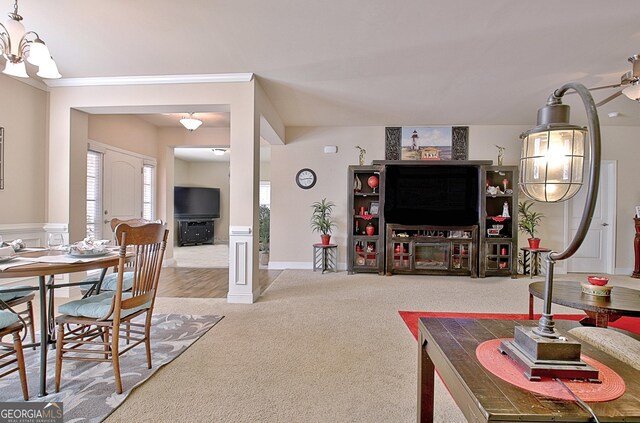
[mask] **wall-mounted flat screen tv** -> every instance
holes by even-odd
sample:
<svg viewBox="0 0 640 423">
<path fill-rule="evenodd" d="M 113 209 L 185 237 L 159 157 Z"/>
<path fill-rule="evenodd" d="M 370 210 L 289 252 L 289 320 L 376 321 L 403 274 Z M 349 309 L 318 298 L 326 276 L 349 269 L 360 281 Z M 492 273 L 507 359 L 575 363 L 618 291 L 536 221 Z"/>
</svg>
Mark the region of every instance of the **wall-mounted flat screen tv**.
<svg viewBox="0 0 640 423">
<path fill-rule="evenodd" d="M 176 218 L 220 218 L 220 188 L 214 188 L 194 187 L 174 186 L 174 214 Z"/>
</svg>

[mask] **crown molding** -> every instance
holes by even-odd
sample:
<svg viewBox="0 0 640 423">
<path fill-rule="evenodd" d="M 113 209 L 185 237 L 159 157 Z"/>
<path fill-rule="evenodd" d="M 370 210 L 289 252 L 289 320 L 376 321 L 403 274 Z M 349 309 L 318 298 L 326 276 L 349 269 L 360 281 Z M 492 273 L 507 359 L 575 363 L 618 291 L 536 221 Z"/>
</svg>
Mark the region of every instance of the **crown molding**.
<svg viewBox="0 0 640 423">
<path fill-rule="evenodd" d="M 253 79 L 254 73 L 228 73 L 226 74 L 204 74 L 182 75 L 131 76 L 111 77 L 62 78 L 60 79 L 44 80 L 45 84 L 50 88 L 59 87 L 102 86 L 129 85 L 147 85 L 170 84 L 208 83 L 250 82 Z"/>
</svg>

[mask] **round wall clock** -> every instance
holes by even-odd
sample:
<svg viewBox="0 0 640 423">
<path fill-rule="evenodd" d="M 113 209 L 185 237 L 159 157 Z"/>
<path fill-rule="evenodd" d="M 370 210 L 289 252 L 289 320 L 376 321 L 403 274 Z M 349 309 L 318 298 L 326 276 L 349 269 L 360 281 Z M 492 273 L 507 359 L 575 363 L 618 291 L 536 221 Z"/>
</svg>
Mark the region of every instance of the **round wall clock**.
<svg viewBox="0 0 640 423">
<path fill-rule="evenodd" d="M 317 181 L 317 177 L 314 171 L 308 168 L 300 169 L 296 175 L 295 180 L 298 186 L 303 189 L 309 189 L 313 187 Z"/>
</svg>

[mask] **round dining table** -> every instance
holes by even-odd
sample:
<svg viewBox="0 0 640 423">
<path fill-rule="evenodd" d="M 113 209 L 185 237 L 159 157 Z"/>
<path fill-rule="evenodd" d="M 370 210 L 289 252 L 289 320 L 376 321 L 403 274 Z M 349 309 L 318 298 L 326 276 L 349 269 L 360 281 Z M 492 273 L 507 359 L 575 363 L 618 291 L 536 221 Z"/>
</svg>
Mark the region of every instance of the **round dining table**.
<svg viewBox="0 0 640 423">
<path fill-rule="evenodd" d="M 40 348 L 40 376 L 39 397 L 47 395 L 46 383 L 47 361 L 47 351 L 52 339 L 48 324 L 53 320 L 53 304 L 47 308 L 47 292 L 56 288 L 84 285 L 88 282 L 65 283 L 56 285 L 54 276 L 57 275 L 103 269 L 99 281 L 103 279 L 108 268 L 117 266 L 119 262 L 119 256 L 117 252 L 110 252 L 102 256 L 85 258 L 68 256 L 66 251 L 62 250 L 36 249 L 27 248 L 25 252 L 18 252 L 17 256 L 13 262 L 14 266 L 0 271 L 0 278 L 38 278 L 38 285 L 31 290 L 39 292 Z M 4 292 L 25 291 L 24 287 L 13 289 L 5 289 Z M 48 260 L 62 260 L 58 262 L 45 262 Z M 53 291 L 49 294 L 53 297 Z"/>
</svg>

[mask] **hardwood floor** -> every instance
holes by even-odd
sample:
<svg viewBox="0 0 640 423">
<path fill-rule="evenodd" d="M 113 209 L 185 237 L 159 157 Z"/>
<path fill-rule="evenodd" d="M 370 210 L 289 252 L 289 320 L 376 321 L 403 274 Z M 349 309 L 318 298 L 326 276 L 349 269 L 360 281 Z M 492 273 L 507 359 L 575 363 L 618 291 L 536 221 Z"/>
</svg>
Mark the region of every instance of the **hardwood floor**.
<svg viewBox="0 0 640 423">
<path fill-rule="evenodd" d="M 226 298 L 228 291 L 228 268 L 195 268 L 173 267 L 167 267 L 162 269 L 159 282 L 157 295 L 161 297 L 202 298 Z M 259 279 L 261 294 L 280 274 L 282 270 L 275 270 L 259 269 Z"/>
</svg>

